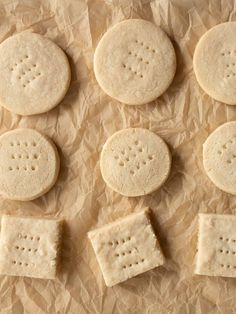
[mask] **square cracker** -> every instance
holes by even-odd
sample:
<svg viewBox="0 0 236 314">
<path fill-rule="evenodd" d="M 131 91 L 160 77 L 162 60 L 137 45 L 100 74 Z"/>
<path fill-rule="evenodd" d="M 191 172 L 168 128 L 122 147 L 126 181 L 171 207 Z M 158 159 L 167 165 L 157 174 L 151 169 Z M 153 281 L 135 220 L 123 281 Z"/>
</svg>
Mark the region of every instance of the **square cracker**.
<svg viewBox="0 0 236 314">
<path fill-rule="evenodd" d="M 106 285 L 111 286 L 124 281 L 132 277 L 161 265 L 164 263 L 164 257 L 157 239 L 149 219 L 149 210 L 145 209 L 140 212 L 132 214 L 100 228 L 89 232 L 88 235 L 90 239 L 103 275 Z"/>
<path fill-rule="evenodd" d="M 29 217 L 18 217 L 6 215 L 2 217 L 1 227 L 0 250 L 0 273 L 5 275 L 22 276 L 50 279 L 54 279 L 56 275 L 61 235 L 62 221 L 54 219 L 37 219 Z"/>
<path fill-rule="evenodd" d="M 195 272 L 196 274 L 214 276 L 236 277 L 236 216 L 232 215 L 204 214 L 199 214 L 199 225 L 198 248 L 198 252 L 197 256 Z"/>
</svg>

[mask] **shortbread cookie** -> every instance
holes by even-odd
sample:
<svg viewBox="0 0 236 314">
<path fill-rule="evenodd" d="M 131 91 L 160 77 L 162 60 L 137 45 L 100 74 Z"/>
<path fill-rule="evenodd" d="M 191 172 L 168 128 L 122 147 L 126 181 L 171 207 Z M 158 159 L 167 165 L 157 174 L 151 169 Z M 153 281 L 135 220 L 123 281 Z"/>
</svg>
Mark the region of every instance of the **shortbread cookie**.
<svg viewBox="0 0 236 314">
<path fill-rule="evenodd" d="M 205 142 L 203 146 L 203 164 L 206 172 L 208 176 L 215 185 L 220 189 L 228 193 L 236 195 L 236 121 L 232 121 L 224 124 L 219 127 L 213 132 L 210 135 Z"/>
<path fill-rule="evenodd" d="M 5 133 L 0 136 L 0 193 L 6 198 L 25 201 L 34 199 L 46 193 L 55 183 L 58 175 L 60 162 L 58 153 L 55 144 L 50 139 L 38 132 L 32 129 L 17 129 Z"/>
<path fill-rule="evenodd" d="M 202 36 L 198 43 L 194 53 L 193 65 L 197 80 L 203 90 L 213 98 L 224 103 L 232 105 L 236 105 L 236 47 L 235 38 L 236 26 L 236 22 L 228 22 L 216 26 L 211 29 Z"/>
<path fill-rule="evenodd" d="M 121 22 L 107 31 L 100 41 L 96 49 L 94 57 L 94 68 L 96 79 L 103 90 L 110 96 L 126 104 L 135 105 L 144 104 L 154 100 L 166 91 L 173 79 L 176 68 L 176 58 L 173 46 L 166 34 L 158 27 L 147 21 L 139 19 L 132 19 Z"/>
<path fill-rule="evenodd" d="M 38 34 L 25 32 L 13 36 L 4 41 L 0 46 L 0 104 L 12 112 L 22 115 L 32 115 L 46 112 L 55 107 L 64 97 L 68 89 L 70 81 L 70 68 L 69 63 L 65 54 L 57 45 L 50 40 Z"/>
<path fill-rule="evenodd" d="M 50 279 L 54 279 L 57 272 L 58 260 L 60 248 L 62 221 L 54 219 L 39 219 L 28 217 L 3 216 L 1 226 L 0 251 L 0 273 L 2 274 L 16 276 L 23 276 Z"/>
<path fill-rule="evenodd" d="M 198 249 L 195 272 L 196 274 L 214 276 L 236 277 L 236 216 L 232 215 L 204 214 L 199 214 L 199 228 Z"/>
<path fill-rule="evenodd" d="M 125 218 L 121 219 L 90 232 L 88 235 L 90 239 L 103 275 L 105 282 L 107 286 L 112 286 L 163 264 L 164 262 L 164 257 L 157 239 L 152 228 L 149 218 L 149 214 L 147 208 L 138 213 L 131 214 Z"/>
<path fill-rule="evenodd" d="M 105 144 L 102 151 L 100 163 L 101 171 L 104 180 L 110 188 L 123 195 L 128 196 L 138 196 L 148 194 L 159 188 L 166 180 L 169 174 L 171 165 L 171 156 L 168 148 L 165 142 L 156 134 L 146 129 L 138 128 L 129 128 L 117 132 L 110 137 Z"/>
</svg>

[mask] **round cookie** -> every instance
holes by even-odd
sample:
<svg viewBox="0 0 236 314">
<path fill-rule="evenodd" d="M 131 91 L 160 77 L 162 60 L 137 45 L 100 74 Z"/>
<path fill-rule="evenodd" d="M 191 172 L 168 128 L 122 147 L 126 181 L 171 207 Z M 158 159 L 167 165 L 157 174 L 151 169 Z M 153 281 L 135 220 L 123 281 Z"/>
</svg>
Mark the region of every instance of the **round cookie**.
<svg viewBox="0 0 236 314">
<path fill-rule="evenodd" d="M 204 91 L 213 98 L 230 105 L 236 105 L 236 44 L 235 40 L 236 26 L 236 22 L 228 22 L 215 26 L 204 34 L 199 41 L 195 49 L 193 61 L 194 71 L 198 82 Z"/>
<path fill-rule="evenodd" d="M 173 79 L 176 68 L 176 58 L 173 46 L 167 35 L 158 27 L 147 21 L 139 19 L 130 19 L 117 24 L 106 32 L 100 41 L 96 49 L 94 57 L 94 69 L 96 78 L 101 88 L 110 96 L 125 104 L 134 105 L 144 104 L 154 100 L 166 91 Z"/>
<path fill-rule="evenodd" d="M 10 111 L 22 115 L 32 115 L 47 112 L 56 106 L 64 97 L 69 87 L 71 74 L 68 60 L 64 52 L 54 43 L 50 40 L 38 34 L 25 32 L 7 38 L 0 46 L 0 104 Z"/>
<path fill-rule="evenodd" d="M 220 189 L 226 192 L 231 194 L 236 195 L 236 121 L 232 121 L 224 124 L 219 127 L 209 135 L 203 146 L 203 163 L 206 173 L 213 183 Z"/>
<path fill-rule="evenodd" d="M 156 134 L 146 129 L 140 128 L 129 128 L 117 132 L 110 137 L 105 144 L 101 153 L 100 166 L 102 175 L 104 180 L 109 187 L 119 193 L 126 196 L 139 196 L 148 194 L 158 189 L 166 180 L 169 174 L 171 165 L 171 156 L 168 148 L 165 142 Z"/>
<path fill-rule="evenodd" d="M 59 157 L 56 146 L 50 139 L 38 132 L 32 129 L 17 129 L 5 133 L 0 136 L 0 192 L 5 198 L 24 201 L 32 200 L 46 193 L 55 183 L 58 176 L 60 163 Z"/>
</svg>

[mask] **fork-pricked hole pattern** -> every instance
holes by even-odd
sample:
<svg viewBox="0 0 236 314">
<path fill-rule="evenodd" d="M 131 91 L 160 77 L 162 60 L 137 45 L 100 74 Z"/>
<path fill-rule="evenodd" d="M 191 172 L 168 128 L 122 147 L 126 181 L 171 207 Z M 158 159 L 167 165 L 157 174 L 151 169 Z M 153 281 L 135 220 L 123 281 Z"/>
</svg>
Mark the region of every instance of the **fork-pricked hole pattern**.
<svg viewBox="0 0 236 314">
<path fill-rule="evenodd" d="M 10 199 L 22 200 L 30 200 L 36 198 L 41 195 L 43 186 L 47 186 L 46 192 L 57 178 L 59 167 L 59 158 L 56 147 L 47 137 L 32 129 L 17 129 L 4 133 L 0 138 L 0 192 Z"/>
<path fill-rule="evenodd" d="M 193 66 L 197 81 L 205 92 L 214 99 L 223 103 L 231 105 L 236 105 L 235 83 L 236 75 L 236 46 L 234 42 L 234 34 L 236 30 L 236 22 L 230 22 L 228 23 L 222 23 L 215 26 L 208 30 L 201 38 L 198 43 L 194 52 L 193 62 Z M 222 37 L 224 43 L 222 46 Z"/>
<path fill-rule="evenodd" d="M 59 256 L 62 225 L 61 221 L 54 219 L 40 219 L 28 217 L 3 216 L 2 221 L 2 226 L 0 244 L 0 271 L 2 274 L 33 277 L 49 279 L 53 279 L 56 275 Z"/>
<path fill-rule="evenodd" d="M 236 56 L 235 49 L 231 50 L 225 50 L 221 52 L 221 56 L 224 57 L 225 57 L 227 64 L 226 62 L 225 71 L 225 77 L 228 78 L 234 78 L 236 75 Z"/>
<path fill-rule="evenodd" d="M 220 189 L 226 192 L 231 194 L 236 195 L 236 187 L 234 183 L 236 180 L 236 122 L 232 121 L 223 124 L 214 130 L 208 137 L 205 142 L 203 146 L 203 163 L 206 173 L 213 183 Z"/>
<path fill-rule="evenodd" d="M 63 98 L 68 89 L 70 81 L 70 67 L 66 56 L 58 46 L 47 38 L 38 34 L 30 32 L 22 32 L 8 38 L 0 44 L 0 103 L 7 109 L 17 114 L 24 115 L 32 115 L 47 112 L 57 105 Z M 53 62 L 51 62 L 50 56 L 53 56 Z"/>
<path fill-rule="evenodd" d="M 161 95 L 168 87 L 173 79 L 176 67 L 176 59 L 174 50 L 170 40 L 164 32 L 158 27 L 149 22 L 142 20 L 133 19 L 124 21 L 116 25 L 105 33 L 98 45 L 95 52 L 94 59 L 94 70 L 97 81 L 103 90 L 110 96 L 125 104 L 136 105 L 148 103 Z"/>
<path fill-rule="evenodd" d="M 10 69 L 9 69 L 16 78 L 20 83 L 23 88 L 27 87 L 27 85 L 28 85 L 42 75 L 42 73 L 36 63 L 33 62 L 31 57 L 27 54 L 21 58 L 11 65 Z"/>
<path fill-rule="evenodd" d="M 236 277 L 235 269 L 236 267 L 236 235 L 235 231 L 236 225 L 236 216 L 232 215 L 206 214 L 199 214 L 199 226 L 198 249 L 196 267 L 196 273 L 204 275 L 208 275 L 232 277 Z M 228 227 L 225 230 L 225 225 Z"/>
<path fill-rule="evenodd" d="M 145 148 L 145 144 L 138 140 L 135 140 L 132 146 L 124 147 L 119 153 L 114 155 L 114 159 L 117 160 L 119 166 L 124 167 L 125 167 L 130 164 L 128 163 L 133 163 L 135 164 L 134 168 L 129 170 L 131 175 L 135 175 L 136 171 L 142 169 L 142 165 L 143 166 L 147 165 L 150 162 L 154 160 L 155 156 L 153 155 L 147 154 Z M 140 159 L 141 157 L 142 161 L 140 163 Z"/>
<path fill-rule="evenodd" d="M 135 196 L 144 195 L 149 193 L 163 184 L 169 173 L 171 162 L 170 154 L 167 146 L 161 138 L 148 130 L 139 128 L 130 129 L 119 131 L 111 136 L 104 145 L 101 155 L 101 170 L 103 178 L 108 185 L 116 191 L 127 196 Z"/>
<path fill-rule="evenodd" d="M 131 72 L 137 76 L 137 77 L 142 78 L 144 77 L 144 74 L 138 70 L 138 67 L 139 63 L 143 63 L 144 65 L 148 66 L 151 64 L 153 56 L 153 54 L 156 54 L 156 50 L 143 42 L 137 39 L 134 41 L 137 45 L 136 49 L 130 50 L 128 52 L 128 56 L 133 57 L 134 61 L 131 59 L 129 63 L 122 63 L 122 67 L 127 70 Z M 151 52 L 151 55 L 145 55 L 146 51 Z M 140 45 L 143 49 L 141 52 L 140 49 Z M 147 68 L 146 70 L 148 71 L 149 69 Z"/>
<path fill-rule="evenodd" d="M 231 146 L 236 144 L 236 135 L 234 135 L 233 134 L 232 139 L 231 139 L 225 142 L 217 152 L 220 155 L 224 155 L 225 152 L 229 149 L 231 149 Z M 231 164 L 236 161 L 236 152 L 233 151 L 235 150 L 232 150 L 231 157 L 230 159 L 227 159 L 227 163 L 230 164 Z"/>
<path fill-rule="evenodd" d="M 149 211 L 146 209 L 136 213 L 132 214 L 122 219 L 118 220 L 99 229 L 89 232 L 89 236 L 104 277 L 105 281 L 108 286 L 111 286 L 151 269 L 164 263 L 164 259 L 158 242 L 152 228 L 149 218 Z"/>
</svg>

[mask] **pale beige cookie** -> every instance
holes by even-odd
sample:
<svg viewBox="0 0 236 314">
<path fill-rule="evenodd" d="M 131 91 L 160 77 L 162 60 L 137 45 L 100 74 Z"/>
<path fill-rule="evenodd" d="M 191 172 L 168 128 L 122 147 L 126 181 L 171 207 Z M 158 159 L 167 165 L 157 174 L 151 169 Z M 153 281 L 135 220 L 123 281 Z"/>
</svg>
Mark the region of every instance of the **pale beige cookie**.
<svg viewBox="0 0 236 314">
<path fill-rule="evenodd" d="M 165 142 L 156 134 L 146 129 L 140 128 L 129 128 L 117 132 L 110 137 L 104 145 L 102 150 L 100 162 L 101 172 L 104 180 L 110 188 L 123 195 L 128 196 L 138 196 L 148 194 L 158 189 L 166 180 L 169 174 L 171 165 L 171 156 L 168 148 Z"/>
<path fill-rule="evenodd" d="M 206 173 L 213 183 L 220 189 L 226 192 L 236 195 L 236 121 L 232 121 L 224 124 L 219 127 L 209 135 L 203 146 L 203 163 Z"/>
<path fill-rule="evenodd" d="M 0 104 L 12 112 L 22 115 L 32 115 L 46 112 L 55 107 L 64 97 L 68 89 L 71 75 L 69 63 L 65 54 L 57 45 L 50 40 L 38 34 L 25 32 L 7 38 L 0 46 Z"/>
<path fill-rule="evenodd" d="M 197 274 L 203 275 L 214 276 L 236 277 L 236 216 L 232 215 L 204 214 L 199 214 L 199 228 L 198 245 L 198 249 L 195 272 Z"/>
<path fill-rule="evenodd" d="M 38 132 L 32 129 L 16 129 L 11 131 L 7 132 L 0 136 L 0 192 L 3 197 L 15 200 L 20 200 L 25 201 L 32 200 L 44 194 L 55 184 L 59 171 L 60 162 L 56 146 L 50 139 Z"/>
<path fill-rule="evenodd" d="M 100 41 L 96 49 L 94 57 L 94 68 L 96 79 L 103 90 L 110 96 L 126 104 L 135 105 L 144 104 L 154 100 L 166 91 L 173 79 L 176 68 L 176 58 L 173 46 L 167 35 L 158 27 L 147 21 L 139 19 L 126 20 L 114 26 L 106 32 Z"/>
<path fill-rule="evenodd" d="M 158 241 L 151 225 L 149 215 L 148 208 L 137 213 L 132 214 L 124 218 L 92 231 L 88 235 L 92 244 L 105 281 L 107 286 L 112 286 L 163 264 L 164 262 L 164 258 Z"/>
<path fill-rule="evenodd" d="M 236 44 L 235 40 L 236 22 L 228 22 L 215 26 L 204 34 L 199 41 L 194 52 L 193 64 L 196 77 L 198 82 L 204 91 L 216 100 L 232 105 L 236 105 Z"/>
<path fill-rule="evenodd" d="M 43 219 L 28 217 L 3 216 L 1 224 L 0 253 L 0 273 L 5 275 L 33 277 L 47 279 L 55 279 L 57 271 L 60 249 L 62 225 L 62 221 L 54 219 Z"/>
</svg>

